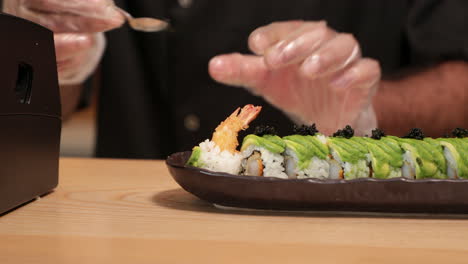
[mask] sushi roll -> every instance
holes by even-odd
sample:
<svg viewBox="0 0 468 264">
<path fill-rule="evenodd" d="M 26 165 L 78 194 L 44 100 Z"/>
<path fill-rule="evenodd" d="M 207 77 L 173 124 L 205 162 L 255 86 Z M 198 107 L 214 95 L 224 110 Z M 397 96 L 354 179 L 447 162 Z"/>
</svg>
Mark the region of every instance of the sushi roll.
<svg viewBox="0 0 468 264">
<path fill-rule="evenodd" d="M 402 176 L 401 168 L 403 164 L 403 151 L 399 146 L 397 141 L 393 139 L 384 136 L 383 132 L 375 129 L 371 138 L 365 137 L 352 137 L 350 140 L 357 142 L 367 147 L 368 152 L 367 156 L 370 168 L 370 177 L 381 179 L 396 178 Z"/>
<path fill-rule="evenodd" d="M 212 171 L 229 173 L 237 175 L 266 176 L 284 179 L 303 179 L 307 178 L 330 179 L 345 179 L 368 178 L 385 179 L 402 177 L 410 179 L 468 179 L 468 130 L 459 128 L 454 130 L 451 137 L 433 139 L 425 136 L 420 129 L 412 129 L 406 137 L 386 136 L 381 130 L 375 129 L 372 133 L 372 137 L 354 137 L 354 130 L 348 126 L 328 137 L 318 133 L 315 125 L 296 127 L 292 135 L 278 137 L 273 128 L 267 126 L 257 127 L 254 133 L 244 137 L 240 150 L 236 150 L 239 144 L 237 137 L 240 130 L 245 130 L 248 126 L 259 114 L 261 107 L 246 104 L 242 109 L 238 108 L 216 128 L 211 138 L 204 141 L 194 147 L 186 165 L 207 169 Z"/>
<path fill-rule="evenodd" d="M 318 178 L 323 179 L 329 178 L 329 171 L 330 167 L 329 162 L 329 151 L 326 142 L 326 137 L 318 133 L 314 125 L 310 126 L 311 127 L 303 126 L 294 129 L 294 135 L 287 136 L 283 137 L 286 147 L 284 154 L 284 159 L 285 171 L 290 179 Z"/>
<path fill-rule="evenodd" d="M 254 176 L 267 176 L 285 179 L 289 177 L 285 174 L 283 165 L 284 159 L 282 155 L 285 149 L 285 143 L 279 136 L 275 135 L 275 132 L 269 127 L 266 129 L 261 127 L 256 129 L 256 133 L 247 135 L 243 140 L 241 148 L 242 164 L 243 175 Z"/>
<path fill-rule="evenodd" d="M 368 159 L 368 153 L 367 147 L 358 141 L 350 140 L 354 135 L 354 131 L 349 125 L 345 129 L 337 131 L 333 136 L 328 138 L 327 143 L 328 144 L 331 156 L 330 163 L 330 179 L 347 179 L 366 178 L 370 176 L 370 165 Z"/>
<path fill-rule="evenodd" d="M 193 148 L 192 153 L 186 164 L 187 165 L 206 169 L 218 172 L 223 172 L 233 174 L 239 174 L 242 169 L 241 163 L 242 161 L 242 154 L 237 150 L 238 142 L 238 132 L 247 129 L 250 122 L 256 118 L 262 107 L 250 105 L 246 105 L 242 109 L 238 108 L 224 121 L 216 128 L 211 140 L 206 140 Z"/>
</svg>

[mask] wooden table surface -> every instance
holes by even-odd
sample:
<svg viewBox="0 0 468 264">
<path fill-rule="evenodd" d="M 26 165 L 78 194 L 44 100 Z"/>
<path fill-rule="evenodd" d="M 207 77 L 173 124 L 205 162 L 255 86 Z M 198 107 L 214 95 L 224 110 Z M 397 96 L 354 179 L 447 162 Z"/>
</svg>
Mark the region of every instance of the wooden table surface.
<svg viewBox="0 0 468 264">
<path fill-rule="evenodd" d="M 149 161 L 63 158 L 60 162 L 60 183 L 58 188 L 52 193 L 0 217 L 0 263 L 81 263 L 269 263 L 408 263 L 468 263 L 468 217 L 440 217 L 383 215 L 339 215 L 305 212 L 300 213 L 225 211 L 215 208 L 184 191 L 173 181 L 162 161 Z"/>
</svg>

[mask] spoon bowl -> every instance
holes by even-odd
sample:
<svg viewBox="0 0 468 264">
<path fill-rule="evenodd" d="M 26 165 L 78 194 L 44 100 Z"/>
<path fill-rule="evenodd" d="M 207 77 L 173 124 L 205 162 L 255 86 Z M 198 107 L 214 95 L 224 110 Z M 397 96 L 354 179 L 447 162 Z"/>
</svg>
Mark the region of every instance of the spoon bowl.
<svg viewBox="0 0 468 264">
<path fill-rule="evenodd" d="M 120 12 L 126 19 L 131 28 L 138 31 L 149 32 L 156 32 L 164 30 L 168 28 L 169 27 L 169 23 L 167 21 L 159 19 L 154 18 L 144 17 L 135 18 L 127 12 L 124 10 L 116 6 L 116 10 Z"/>
</svg>

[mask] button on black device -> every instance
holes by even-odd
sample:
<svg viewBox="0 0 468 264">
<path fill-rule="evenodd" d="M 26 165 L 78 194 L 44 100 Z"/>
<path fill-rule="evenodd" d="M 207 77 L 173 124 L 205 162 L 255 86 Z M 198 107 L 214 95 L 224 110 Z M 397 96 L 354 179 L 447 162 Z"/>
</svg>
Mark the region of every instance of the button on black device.
<svg viewBox="0 0 468 264">
<path fill-rule="evenodd" d="M 18 64 L 18 72 L 16 85 L 15 90 L 17 97 L 17 101 L 22 104 L 30 104 L 31 98 L 32 88 L 33 70 L 32 66 L 26 63 L 22 62 Z"/>
</svg>

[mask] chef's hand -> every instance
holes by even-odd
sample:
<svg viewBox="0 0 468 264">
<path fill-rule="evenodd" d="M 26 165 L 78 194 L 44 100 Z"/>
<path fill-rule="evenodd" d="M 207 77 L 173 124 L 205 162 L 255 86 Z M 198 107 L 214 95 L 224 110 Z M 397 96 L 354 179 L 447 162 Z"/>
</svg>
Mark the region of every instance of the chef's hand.
<svg viewBox="0 0 468 264">
<path fill-rule="evenodd" d="M 24 18 L 42 25 L 50 29 L 54 32 L 54 37 L 59 77 L 59 81 L 61 85 L 65 85 L 78 84 L 84 81 L 95 69 L 103 53 L 105 45 L 105 39 L 102 32 L 118 27 L 124 22 L 124 17 L 114 9 L 114 4 L 112 0 L 4 0 L 3 11 L 7 13 Z"/>
<path fill-rule="evenodd" d="M 252 32 L 249 38 L 249 47 L 256 55 L 227 54 L 214 57 L 209 63 L 209 72 L 214 79 L 225 84 L 245 87 L 253 93 L 262 96 L 268 101 L 285 112 L 296 122 L 306 124 L 316 123 L 322 133 L 329 135 L 348 124 L 354 127 L 356 134 L 363 135 L 377 126 L 376 118 L 371 102 L 380 80 L 380 65 L 374 60 L 361 57 L 359 44 L 353 36 L 349 34 L 338 33 L 327 26 L 325 22 L 288 21 L 275 23 L 259 28 Z"/>
</svg>

